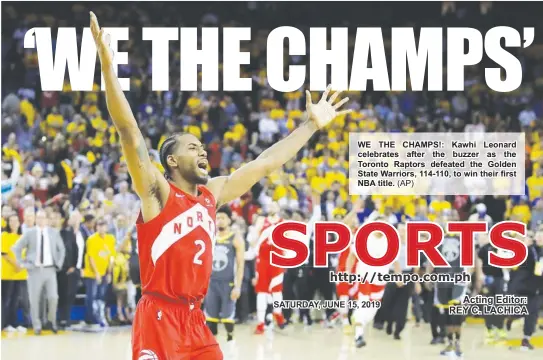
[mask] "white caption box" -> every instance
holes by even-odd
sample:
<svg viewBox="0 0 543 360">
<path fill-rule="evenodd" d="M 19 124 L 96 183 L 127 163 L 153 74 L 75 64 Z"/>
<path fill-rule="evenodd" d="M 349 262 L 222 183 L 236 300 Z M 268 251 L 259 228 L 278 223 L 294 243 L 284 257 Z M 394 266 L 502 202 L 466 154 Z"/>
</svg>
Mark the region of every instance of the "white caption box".
<svg viewBox="0 0 543 360">
<path fill-rule="evenodd" d="M 349 189 L 351 195 L 525 195 L 525 133 L 350 133 L 349 142 Z"/>
</svg>

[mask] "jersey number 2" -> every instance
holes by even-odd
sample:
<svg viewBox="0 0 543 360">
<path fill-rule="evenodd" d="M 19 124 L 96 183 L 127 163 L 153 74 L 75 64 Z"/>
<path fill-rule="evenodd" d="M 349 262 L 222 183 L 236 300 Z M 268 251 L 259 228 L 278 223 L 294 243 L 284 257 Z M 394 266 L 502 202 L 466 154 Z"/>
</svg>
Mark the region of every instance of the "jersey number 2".
<svg viewBox="0 0 543 360">
<path fill-rule="evenodd" d="M 195 243 L 199 248 L 198 252 L 195 254 L 193 262 L 194 264 L 201 265 L 203 264 L 202 260 L 200 259 L 201 255 L 205 252 L 205 242 L 202 240 L 196 240 Z"/>
</svg>

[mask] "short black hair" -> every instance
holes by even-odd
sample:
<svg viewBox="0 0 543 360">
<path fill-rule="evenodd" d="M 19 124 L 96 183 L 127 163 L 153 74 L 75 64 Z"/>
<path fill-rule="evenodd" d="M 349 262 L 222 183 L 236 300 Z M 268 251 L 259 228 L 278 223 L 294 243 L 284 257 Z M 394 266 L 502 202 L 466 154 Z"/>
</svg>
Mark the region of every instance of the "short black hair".
<svg viewBox="0 0 543 360">
<path fill-rule="evenodd" d="M 232 217 L 232 211 L 228 205 L 222 205 L 217 211 L 217 215 L 218 213 L 222 213 L 226 214 L 229 219 L 233 218 Z"/>
<path fill-rule="evenodd" d="M 167 138 L 165 140 L 162 144 L 159 150 L 160 161 L 165 171 L 164 175 L 167 178 L 171 178 L 170 170 L 167 161 L 167 157 L 173 153 L 177 145 L 180 138 L 185 135 L 189 135 L 190 134 L 185 132 L 176 133 L 171 135 Z"/>
<path fill-rule="evenodd" d="M 172 154 L 176 144 L 177 144 L 178 134 L 173 134 L 168 137 L 162 144 L 159 150 L 160 161 L 165 171 L 164 175 L 165 175 L 166 178 L 170 178 L 169 167 L 167 163 L 167 157 Z"/>
<path fill-rule="evenodd" d="M 84 216 L 84 220 L 85 224 L 87 222 L 93 221 L 95 219 L 94 215 L 90 214 L 88 214 Z"/>
</svg>

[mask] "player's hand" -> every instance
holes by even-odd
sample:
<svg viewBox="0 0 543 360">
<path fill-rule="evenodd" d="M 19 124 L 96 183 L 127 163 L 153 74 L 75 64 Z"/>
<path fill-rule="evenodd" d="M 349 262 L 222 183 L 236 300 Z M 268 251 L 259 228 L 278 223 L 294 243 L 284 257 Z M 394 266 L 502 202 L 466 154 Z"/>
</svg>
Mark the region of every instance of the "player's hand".
<svg viewBox="0 0 543 360">
<path fill-rule="evenodd" d="M 113 57 L 113 52 L 110 47 L 110 34 L 104 34 L 104 30 L 100 28 L 96 15 L 92 12 L 90 12 L 90 26 L 102 67 L 107 67 L 111 65 Z"/>
<path fill-rule="evenodd" d="M 256 286 L 257 281 L 256 277 L 252 279 L 251 282 L 253 286 Z"/>
<path fill-rule="evenodd" d="M 404 286 L 405 285 L 401 282 L 397 282 L 394 284 L 396 284 L 398 288 L 400 288 Z"/>
<path fill-rule="evenodd" d="M 420 294 L 422 290 L 421 285 L 420 283 L 416 282 L 414 288 L 414 290 L 415 294 L 419 295 Z"/>
<path fill-rule="evenodd" d="M 235 287 L 234 287 L 231 292 L 231 300 L 236 301 L 240 296 L 240 289 Z"/>
<path fill-rule="evenodd" d="M 348 110 L 338 111 L 342 105 L 346 103 L 350 98 L 345 98 L 334 105 L 334 101 L 337 99 L 341 92 L 337 91 L 328 99 L 329 94 L 331 90 L 331 85 L 329 85 L 323 94 L 321 100 L 316 104 L 312 104 L 310 91 L 306 90 L 306 110 L 310 120 L 314 122 L 319 129 L 323 128 L 331 122 L 335 118 L 340 115 L 343 115 L 351 112 L 352 110 Z"/>
</svg>

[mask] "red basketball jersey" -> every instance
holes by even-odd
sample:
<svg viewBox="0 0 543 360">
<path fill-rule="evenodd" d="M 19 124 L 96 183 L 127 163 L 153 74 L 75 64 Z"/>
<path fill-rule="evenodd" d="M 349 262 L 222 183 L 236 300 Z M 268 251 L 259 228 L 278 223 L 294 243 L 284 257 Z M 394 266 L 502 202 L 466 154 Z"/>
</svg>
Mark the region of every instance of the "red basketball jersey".
<svg viewBox="0 0 543 360">
<path fill-rule="evenodd" d="M 272 232 L 275 226 L 283 221 L 283 219 L 279 219 L 277 222 L 273 223 L 267 218 L 266 218 L 260 233 L 260 240 L 261 240 L 258 251 L 258 257 L 267 264 L 271 263 L 270 262 L 270 255 L 272 251 L 280 254 L 284 252 L 274 245 L 271 239 Z"/>
<path fill-rule="evenodd" d="M 142 218 L 138 219 L 137 228 L 142 292 L 158 294 L 172 299 L 181 298 L 193 301 L 202 299 L 207 292 L 212 269 L 212 259 L 215 240 L 215 232 L 216 202 L 211 192 L 204 186 L 198 186 L 199 196 L 194 196 L 184 192 L 170 183 L 170 194 L 160 214 L 148 222 L 143 224 Z"/>
<path fill-rule="evenodd" d="M 343 272 L 347 271 L 347 261 L 351 251 L 350 247 L 340 253 L 338 260 L 338 264 L 337 269 L 338 272 Z M 351 272 L 354 269 L 350 269 Z"/>
</svg>

